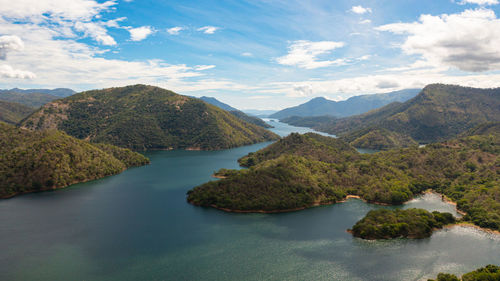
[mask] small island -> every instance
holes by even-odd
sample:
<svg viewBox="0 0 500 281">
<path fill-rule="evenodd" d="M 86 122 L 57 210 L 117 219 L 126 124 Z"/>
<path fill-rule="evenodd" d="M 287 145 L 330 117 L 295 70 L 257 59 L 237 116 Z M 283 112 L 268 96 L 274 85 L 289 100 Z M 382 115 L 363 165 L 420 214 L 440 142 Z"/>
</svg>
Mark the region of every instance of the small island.
<svg viewBox="0 0 500 281">
<path fill-rule="evenodd" d="M 432 212 L 422 209 L 392 210 L 381 209 L 368 212 L 366 216 L 355 224 L 350 231 L 355 237 L 372 240 L 381 239 L 406 238 L 419 239 L 430 237 L 435 229 L 440 229 L 447 225 L 455 223 L 456 221 L 452 214 L 448 213 Z"/>
</svg>

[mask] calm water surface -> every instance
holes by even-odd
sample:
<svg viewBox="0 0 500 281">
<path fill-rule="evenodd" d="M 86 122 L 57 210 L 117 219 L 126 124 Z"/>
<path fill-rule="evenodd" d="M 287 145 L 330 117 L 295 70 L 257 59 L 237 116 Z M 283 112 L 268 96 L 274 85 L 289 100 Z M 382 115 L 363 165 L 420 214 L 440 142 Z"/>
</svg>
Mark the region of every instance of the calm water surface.
<svg viewBox="0 0 500 281">
<path fill-rule="evenodd" d="M 186 203 L 186 192 L 192 187 L 212 179 L 209 175 L 221 168 L 238 168 L 236 159 L 269 144 L 264 143 L 230 150 L 212 152 L 194 151 L 162 151 L 146 153 L 152 161 L 151 165 L 128 170 L 122 174 L 56 191 L 26 195 L 0 201 L 0 280 L 419 280 L 434 276 L 441 271 L 462 273 L 490 263 L 498 263 L 500 259 L 500 238 L 471 228 L 457 227 L 436 232 L 431 238 L 421 240 L 365 241 L 354 238 L 345 231 L 370 210 L 382 207 L 351 200 L 345 203 L 282 214 L 233 214 L 207 208 L 195 207 Z M 436 195 L 427 195 L 404 205 L 400 208 L 422 207 L 427 209 L 454 212 L 453 206 L 445 204 Z M 297 129 L 274 121 L 275 131 L 283 135 Z"/>
</svg>

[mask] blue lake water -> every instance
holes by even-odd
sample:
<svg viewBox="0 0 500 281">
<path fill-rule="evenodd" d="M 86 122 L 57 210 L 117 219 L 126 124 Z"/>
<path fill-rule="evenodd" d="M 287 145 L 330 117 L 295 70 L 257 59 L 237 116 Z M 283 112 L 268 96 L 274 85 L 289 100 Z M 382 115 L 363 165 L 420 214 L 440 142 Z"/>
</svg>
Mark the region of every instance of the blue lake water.
<svg viewBox="0 0 500 281">
<path fill-rule="evenodd" d="M 186 203 L 186 192 L 193 187 L 210 180 L 213 172 L 221 168 L 238 168 L 236 159 L 269 144 L 260 144 L 221 151 L 159 151 L 146 153 L 151 160 L 151 165 L 130 169 L 121 174 L 55 191 L 20 196 L 0 201 L 0 280 L 424 280 L 444 271 L 460 274 L 490 263 L 500 263 L 500 237 L 471 228 L 458 227 L 437 231 L 431 238 L 419 240 L 365 241 L 353 237 L 345 231 L 370 210 L 378 208 L 396 208 L 377 206 L 353 199 L 345 203 L 282 214 L 232 214 L 208 208 L 196 207 Z M 403 208 L 419 207 L 434 210 L 454 212 L 454 206 L 441 202 L 440 197 L 430 194 L 398 207 Z M 274 124 L 276 132 L 284 135 L 298 129 L 281 123 Z"/>
</svg>

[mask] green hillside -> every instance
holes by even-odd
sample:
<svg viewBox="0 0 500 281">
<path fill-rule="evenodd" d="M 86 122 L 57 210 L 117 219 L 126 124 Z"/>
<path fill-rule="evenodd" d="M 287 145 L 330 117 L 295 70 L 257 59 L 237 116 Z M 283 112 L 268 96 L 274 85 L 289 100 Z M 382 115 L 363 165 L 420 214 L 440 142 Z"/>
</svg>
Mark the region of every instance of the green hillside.
<svg viewBox="0 0 500 281">
<path fill-rule="evenodd" d="M 437 279 L 433 280 L 429 279 L 429 281 L 461 281 L 459 280 L 466 281 L 495 281 L 500 280 L 500 266 L 492 265 L 488 265 L 471 272 L 464 274 L 460 279 L 456 275 L 444 273 L 439 273 Z"/>
<path fill-rule="evenodd" d="M 188 201 L 196 205 L 209 206 L 238 211 L 279 211 L 310 207 L 320 204 L 337 202 L 349 195 L 356 195 L 367 201 L 388 204 L 402 204 L 429 188 L 444 194 L 456 202 L 459 209 L 467 213 L 464 219 L 482 227 L 500 230 L 500 165 L 498 157 L 500 153 L 500 135 L 495 135 L 473 136 L 432 144 L 420 148 L 416 146 L 403 149 L 397 149 L 371 154 L 354 153 L 349 145 L 345 144 L 346 150 L 338 150 L 338 146 L 330 147 L 310 141 L 305 147 L 315 146 L 305 151 L 301 149 L 282 149 L 286 147 L 301 147 L 302 138 L 291 136 L 242 159 L 242 164 L 248 164 L 248 159 L 253 159 L 254 165 L 247 169 L 235 172 L 224 171 L 226 178 L 204 184 L 195 188 L 188 193 Z M 292 142 L 285 146 L 282 142 Z"/>
<path fill-rule="evenodd" d="M 156 87 L 143 85 L 134 85 L 125 87 L 83 92 L 49 103 L 22 122 L 23 128 L 36 129 L 59 129 L 75 137 L 101 143 L 107 143 L 136 150 L 159 149 L 181 149 L 210 150 L 223 149 L 260 142 L 277 139 L 277 135 L 260 127 L 243 121 L 221 109 L 197 99 L 179 95 L 167 90 Z"/>
<path fill-rule="evenodd" d="M 76 183 L 92 180 L 119 173 L 129 167 L 143 165 L 149 163 L 148 159 L 140 154 L 129 150 L 106 145 L 93 145 L 85 141 L 77 139 L 55 130 L 45 131 L 32 131 L 18 128 L 0 122 L 0 198 L 7 198 L 21 193 L 34 192 L 61 188 Z"/>
<path fill-rule="evenodd" d="M 386 129 L 371 129 L 361 130 L 357 131 L 342 138 L 353 146 L 357 148 L 362 148 L 380 150 L 384 150 L 392 148 L 398 148 L 407 147 L 415 145 L 418 145 L 418 143 L 410 137 L 406 135 L 390 131 Z"/>
<path fill-rule="evenodd" d="M 21 92 L 14 90 L 9 91 L 5 90 L 6 91 L 0 91 L 0 100 L 22 104 L 26 106 L 35 108 L 40 107 L 47 103 L 59 98 L 61 98 L 54 95 L 43 93 L 36 93 L 38 92 L 31 93 Z"/>
<path fill-rule="evenodd" d="M 18 103 L 2 101 L 0 99 L 0 121 L 10 124 L 16 124 L 29 115 L 36 110 L 35 109 Z"/>
<path fill-rule="evenodd" d="M 482 89 L 463 87 L 451 85 L 434 84 L 426 87 L 414 98 L 403 103 L 396 102 L 361 115 L 338 119 L 319 120 L 312 124 L 307 120 L 293 120 L 295 124 L 305 123 L 317 130 L 343 137 L 351 141 L 363 136 L 361 132 L 370 132 L 375 129 L 383 129 L 412 139 L 420 143 L 429 143 L 453 138 L 483 123 L 500 121 L 500 88 L 494 89 Z"/>
</svg>

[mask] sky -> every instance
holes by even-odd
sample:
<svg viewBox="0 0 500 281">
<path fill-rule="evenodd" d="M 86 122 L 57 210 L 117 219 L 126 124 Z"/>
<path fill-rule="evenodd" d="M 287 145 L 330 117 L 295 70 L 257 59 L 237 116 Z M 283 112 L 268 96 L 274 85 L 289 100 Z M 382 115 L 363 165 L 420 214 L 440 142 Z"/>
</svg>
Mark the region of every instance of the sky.
<svg viewBox="0 0 500 281">
<path fill-rule="evenodd" d="M 485 88 L 500 87 L 500 0 L 363 0 L 359 1 L 329 0 L 250 0 L 246 1 L 202 0 L 107 0 L 0 0 L 0 88 L 54 88 L 65 87 L 80 91 L 137 84 L 150 84 L 192 96 L 211 96 L 240 109 L 280 109 L 302 103 L 314 97 L 325 97 L 332 100 L 343 100 L 356 95 L 390 92 L 407 88 L 422 88 L 429 83 L 442 83 Z"/>
</svg>

